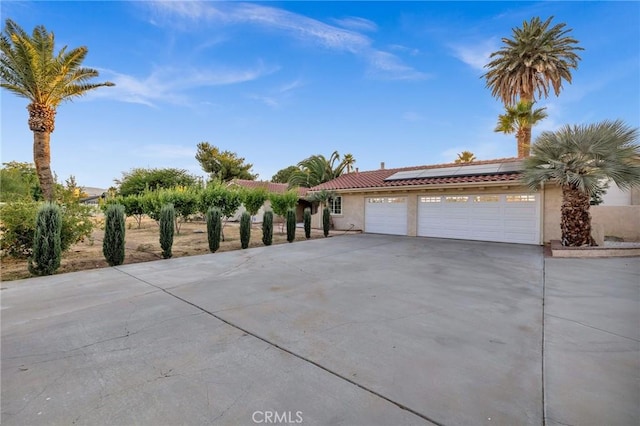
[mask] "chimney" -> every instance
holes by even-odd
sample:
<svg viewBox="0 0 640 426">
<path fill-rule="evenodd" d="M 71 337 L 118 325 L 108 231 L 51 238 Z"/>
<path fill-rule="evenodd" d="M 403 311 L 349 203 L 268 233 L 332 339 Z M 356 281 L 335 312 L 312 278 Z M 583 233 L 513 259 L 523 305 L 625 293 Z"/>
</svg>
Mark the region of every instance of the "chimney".
<svg viewBox="0 0 640 426">
<path fill-rule="evenodd" d="M 359 168 L 357 166 L 355 169 L 356 174 L 357 173 L 359 172 Z"/>
<path fill-rule="evenodd" d="M 380 169 L 384 170 L 385 168 L 385 162 L 381 162 L 380 165 Z"/>
</svg>

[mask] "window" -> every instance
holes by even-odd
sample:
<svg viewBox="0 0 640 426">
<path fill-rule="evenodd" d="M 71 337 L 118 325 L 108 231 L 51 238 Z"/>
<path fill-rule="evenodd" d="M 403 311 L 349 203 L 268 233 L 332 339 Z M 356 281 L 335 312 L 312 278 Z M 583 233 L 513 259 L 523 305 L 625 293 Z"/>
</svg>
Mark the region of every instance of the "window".
<svg viewBox="0 0 640 426">
<path fill-rule="evenodd" d="M 494 202 L 499 202 L 501 196 L 497 195 L 482 195 L 480 196 L 475 196 L 473 201 L 477 203 Z"/>
<path fill-rule="evenodd" d="M 389 203 L 398 203 L 400 204 L 405 203 L 405 198 L 403 197 L 389 197 L 388 200 Z"/>
<path fill-rule="evenodd" d="M 329 201 L 329 205 L 330 213 L 333 215 L 341 215 L 342 213 L 342 199 L 341 195 L 333 198 L 332 197 Z"/>
<path fill-rule="evenodd" d="M 535 195 L 507 195 L 506 200 L 508 202 L 535 202 Z"/>
<path fill-rule="evenodd" d="M 445 199 L 446 202 L 451 203 L 464 203 L 468 202 L 469 197 L 467 196 L 446 196 Z"/>
<path fill-rule="evenodd" d="M 368 198 L 367 201 L 369 203 L 377 203 L 375 204 L 384 203 L 385 201 L 385 199 L 383 198 Z"/>
<path fill-rule="evenodd" d="M 442 199 L 440 196 L 422 196 L 424 197 L 420 197 L 420 202 L 423 203 L 440 203 Z"/>
</svg>

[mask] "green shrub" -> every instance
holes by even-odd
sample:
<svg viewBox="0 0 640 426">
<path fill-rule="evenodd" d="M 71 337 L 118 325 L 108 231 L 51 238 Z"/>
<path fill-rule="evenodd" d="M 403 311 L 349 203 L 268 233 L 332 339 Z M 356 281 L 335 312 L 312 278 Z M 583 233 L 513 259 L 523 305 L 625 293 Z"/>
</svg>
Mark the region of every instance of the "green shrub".
<svg viewBox="0 0 640 426">
<path fill-rule="evenodd" d="M 206 213 L 207 230 L 209 249 L 213 254 L 219 249 L 220 245 L 221 232 L 222 224 L 222 217 L 220 209 L 216 207 L 210 207 Z"/>
<path fill-rule="evenodd" d="M 294 209 L 287 210 L 286 218 L 287 240 L 290 243 L 295 240 L 296 224 L 296 213 Z"/>
<path fill-rule="evenodd" d="M 323 208 L 323 232 L 325 237 L 328 237 L 330 228 L 330 211 L 328 207 Z"/>
<path fill-rule="evenodd" d="M 31 201 L 7 202 L 0 207 L 0 246 L 3 256 L 26 259 L 32 255 L 33 251 L 37 212 L 42 203 Z M 91 206 L 84 205 L 71 201 L 61 206 L 62 215 L 61 246 L 62 252 L 66 252 L 72 245 L 91 236 L 93 228 L 93 222 L 91 217 L 92 211 Z"/>
<path fill-rule="evenodd" d="M 127 217 L 132 217 L 135 219 L 139 229 L 141 228 L 141 224 L 142 218 L 145 213 L 142 195 L 131 195 L 123 197 L 119 197 L 116 199 L 118 204 L 122 204 L 124 207 L 124 212 Z"/>
<path fill-rule="evenodd" d="M 34 239 L 33 256 L 29 258 L 29 263 L 28 268 L 31 273 L 37 275 L 51 275 L 60 267 L 61 259 L 61 244 L 62 216 L 60 207 L 50 202 L 46 202 L 38 209 L 36 221 Z"/>
<path fill-rule="evenodd" d="M 271 193 L 269 197 L 274 214 L 284 219 L 289 209 L 295 208 L 299 198 L 298 191 L 294 189 L 282 194 L 275 193 Z M 281 231 L 282 233 L 282 226 Z"/>
<path fill-rule="evenodd" d="M 272 244 L 273 230 L 273 211 L 269 210 L 264 213 L 262 225 L 262 240 L 265 246 L 269 246 Z"/>
<path fill-rule="evenodd" d="M 306 239 L 310 239 L 311 237 L 311 209 L 307 207 L 307 208 L 304 209 L 303 214 L 304 230 Z"/>
<path fill-rule="evenodd" d="M 246 211 L 242 213 L 240 221 L 240 232 L 241 248 L 244 249 L 248 248 L 250 240 L 251 226 L 251 214 Z"/>
<path fill-rule="evenodd" d="M 125 207 L 118 204 L 109 204 L 105 213 L 105 229 L 103 243 L 103 254 L 107 262 L 111 266 L 115 266 L 120 265 L 124 262 L 125 254 Z"/>
<path fill-rule="evenodd" d="M 163 258 L 167 259 L 172 257 L 172 250 L 174 231 L 175 210 L 173 204 L 166 204 L 161 208 L 159 221 L 160 229 L 160 243 L 162 250 L 162 254 Z"/>
<path fill-rule="evenodd" d="M 268 198 L 268 194 L 265 188 L 261 187 L 250 189 L 244 189 L 242 192 L 242 202 L 245 208 L 250 214 L 251 216 L 255 216 L 259 210 L 264 204 Z"/>
</svg>

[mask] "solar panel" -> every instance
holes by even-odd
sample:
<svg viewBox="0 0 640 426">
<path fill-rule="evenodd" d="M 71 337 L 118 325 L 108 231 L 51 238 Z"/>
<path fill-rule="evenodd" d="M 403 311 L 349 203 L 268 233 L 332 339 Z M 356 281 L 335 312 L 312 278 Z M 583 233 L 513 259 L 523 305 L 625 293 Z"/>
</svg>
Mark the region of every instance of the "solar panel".
<svg viewBox="0 0 640 426">
<path fill-rule="evenodd" d="M 474 165 L 475 164 L 457 166 L 415 170 L 398 172 L 384 179 L 384 181 L 389 181 L 424 178 L 445 177 L 482 175 L 502 173 L 514 173 L 522 170 L 522 162 L 518 161 L 517 162 L 501 163 Z"/>
</svg>

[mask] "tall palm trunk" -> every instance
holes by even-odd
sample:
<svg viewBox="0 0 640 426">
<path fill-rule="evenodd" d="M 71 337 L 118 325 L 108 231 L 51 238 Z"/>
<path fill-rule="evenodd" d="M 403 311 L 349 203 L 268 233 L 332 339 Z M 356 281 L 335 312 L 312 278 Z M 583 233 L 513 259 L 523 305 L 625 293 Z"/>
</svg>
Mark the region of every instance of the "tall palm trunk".
<svg viewBox="0 0 640 426">
<path fill-rule="evenodd" d="M 519 135 L 517 143 L 518 154 L 518 158 L 522 158 L 529 157 L 530 152 L 532 125 L 531 123 L 524 123 L 520 130 L 522 135 Z M 522 102 L 531 103 L 533 100 L 533 95 L 528 93 L 524 91 L 521 91 L 520 96 L 520 101 Z"/>
<path fill-rule="evenodd" d="M 29 126 L 34 135 L 34 144 L 33 146 L 34 160 L 41 189 L 45 200 L 52 201 L 54 194 L 54 182 L 50 164 L 51 160 L 50 143 L 50 134 L 54 131 L 56 110 L 46 105 L 32 103 L 28 105 L 29 117 Z"/>
<path fill-rule="evenodd" d="M 561 219 L 562 245 L 565 246 L 577 247 L 585 245 L 593 245 L 593 241 L 591 235 L 591 219 L 589 211 L 590 203 L 590 199 L 589 195 L 570 184 L 562 186 L 563 201 L 561 208 Z"/>
</svg>

